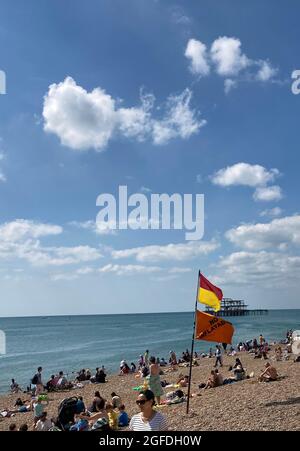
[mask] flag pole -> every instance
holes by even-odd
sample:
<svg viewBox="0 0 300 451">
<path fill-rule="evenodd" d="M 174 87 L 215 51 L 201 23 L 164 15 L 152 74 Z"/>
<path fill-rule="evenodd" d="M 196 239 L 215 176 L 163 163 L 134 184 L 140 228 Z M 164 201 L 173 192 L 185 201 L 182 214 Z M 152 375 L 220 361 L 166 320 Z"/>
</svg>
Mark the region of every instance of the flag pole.
<svg viewBox="0 0 300 451">
<path fill-rule="evenodd" d="M 190 413 L 189 412 L 189 411 L 190 391 L 191 387 L 192 367 L 194 350 L 195 331 L 196 321 L 197 306 L 198 296 L 199 284 L 201 272 L 199 270 L 198 275 L 197 287 L 195 305 L 194 318 L 193 333 L 192 340 L 191 353 L 190 358 L 189 377 L 188 388 L 187 401 L 187 405 L 186 414 Z"/>
</svg>

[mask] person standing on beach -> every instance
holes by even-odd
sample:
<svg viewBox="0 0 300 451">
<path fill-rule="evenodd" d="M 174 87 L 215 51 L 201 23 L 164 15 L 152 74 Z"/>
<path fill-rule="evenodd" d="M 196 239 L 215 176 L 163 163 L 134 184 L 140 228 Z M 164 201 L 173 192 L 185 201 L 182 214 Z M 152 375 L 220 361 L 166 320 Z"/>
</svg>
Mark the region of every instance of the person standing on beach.
<svg viewBox="0 0 300 451">
<path fill-rule="evenodd" d="M 32 383 L 36 386 L 35 391 L 35 396 L 37 396 L 41 393 L 43 392 L 44 386 L 43 388 L 42 377 L 42 367 L 38 367 L 37 369 L 37 373 L 34 376 L 32 380 Z"/>
<path fill-rule="evenodd" d="M 262 334 L 260 334 L 259 339 L 260 346 L 262 346 L 265 342 L 265 340 Z"/>
<path fill-rule="evenodd" d="M 153 392 L 156 399 L 158 406 L 160 403 L 160 399 L 163 394 L 163 390 L 161 384 L 160 377 L 159 372 L 160 374 L 160 367 L 156 362 L 156 361 L 155 357 L 151 356 L 150 359 L 150 368 L 149 387 L 152 392 Z"/>
<path fill-rule="evenodd" d="M 146 350 L 144 356 L 144 363 L 146 367 L 149 367 L 149 350 Z"/>
<path fill-rule="evenodd" d="M 216 359 L 214 367 L 217 367 L 218 363 L 219 363 L 222 368 L 223 365 L 222 360 L 222 356 L 221 347 L 218 345 L 216 345 L 216 349 L 215 353 Z"/>
</svg>

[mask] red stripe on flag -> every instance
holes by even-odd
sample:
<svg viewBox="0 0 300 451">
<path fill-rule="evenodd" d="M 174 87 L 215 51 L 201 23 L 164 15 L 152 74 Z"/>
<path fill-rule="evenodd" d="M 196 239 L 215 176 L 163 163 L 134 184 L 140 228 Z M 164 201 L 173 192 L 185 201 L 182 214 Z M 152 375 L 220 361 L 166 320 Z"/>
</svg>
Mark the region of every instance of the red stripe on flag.
<svg viewBox="0 0 300 451">
<path fill-rule="evenodd" d="M 223 293 L 221 289 L 215 286 L 207 279 L 201 274 L 200 275 L 200 288 L 202 288 L 214 292 L 217 297 L 220 301 L 221 301 L 223 297 Z"/>
</svg>

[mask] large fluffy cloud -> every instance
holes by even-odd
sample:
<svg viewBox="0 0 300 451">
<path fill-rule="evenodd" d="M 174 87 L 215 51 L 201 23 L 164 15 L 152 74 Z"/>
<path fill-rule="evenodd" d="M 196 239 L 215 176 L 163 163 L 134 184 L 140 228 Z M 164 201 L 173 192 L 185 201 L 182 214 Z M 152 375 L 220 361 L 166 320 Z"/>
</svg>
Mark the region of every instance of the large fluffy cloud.
<svg viewBox="0 0 300 451">
<path fill-rule="evenodd" d="M 300 275 L 300 257 L 281 253 L 261 251 L 257 252 L 251 252 L 243 251 L 233 253 L 220 259 L 218 266 L 220 272 L 214 276 L 215 283 L 230 285 L 251 285 L 262 286 L 272 288 L 289 286 L 293 284 L 297 286 Z"/>
<path fill-rule="evenodd" d="M 154 144 L 164 144 L 173 138 L 180 138 L 185 139 L 198 132 L 201 127 L 205 125 L 205 121 L 198 118 L 198 113 L 190 108 L 192 93 L 188 88 L 179 95 L 170 95 L 164 108 L 160 108 L 164 113 L 159 119 L 153 116 L 153 107 L 155 99 L 153 95 L 141 95 L 141 104 L 130 108 L 120 107 L 119 103 L 102 89 L 97 88 L 89 92 L 77 84 L 71 77 L 67 77 L 63 82 L 50 85 L 48 92 L 44 97 L 43 115 L 44 119 L 44 131 L 53 133 L 58 136 L 62 144 L 76 150 L 85 150 L 92 148 L 98 151 L 104 150 L 111 138 L 119 134 L 123 136 L 141 141 L 147 138 L 153 140 Z"/>
<path fill-rule="evenodd" d="M 294 216 L 289 216 L 277 219 L 275 219 L 268 223 L 244 224 L 232 229 L 228 230 L 225 235 L 228 240 L 239 247 L 251 250 L 257 250 L 274 248 L 279 249 L 285 249 L 289 246 L 300 246 L 300 215 L 296 215 Z"/>
</svg>

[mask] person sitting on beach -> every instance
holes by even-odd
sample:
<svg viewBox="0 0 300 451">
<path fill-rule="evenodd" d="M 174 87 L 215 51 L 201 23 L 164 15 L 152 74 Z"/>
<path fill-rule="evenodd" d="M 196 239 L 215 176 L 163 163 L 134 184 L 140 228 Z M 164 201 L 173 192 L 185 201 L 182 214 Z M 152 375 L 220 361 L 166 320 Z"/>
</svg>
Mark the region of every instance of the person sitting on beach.
<svg viewBox="0 0 300 451">
<path fill-rule="evenodd" d="M 276 381 L 278 377 L 278 374 L 276 368 L 272 366 L 271 365 L 268 361 L 265 365 L 265 369 L 259 377 L 258 380 L 260 382 Z"/>
<path fill-rule="evenodd" d="M 104 408 L 105 402 L 105 401 L 101 396 L 98 390 L 94 394 L 94 398 L 91 405 L 89 406 L 87 410 L 91 413 L 95 413 Z"/>
<path fill-rule="evenodd" d="M 51 420 L 49 419 L 47 419 L 47 412 L 42 412 L 42 414 L 37 422 L 35 426 L 35 430 L 38 431 L 48 431 L 52 428 L 53 424 Z"/>
<path fill-rule="evenodd" d="M 94 422 L 98 419 L 100 418 L 104 418 L 108 419 L 108 416 L 105 407 L 105 401 L 102 397 L 97 404 L 98 405 L 94 404 L 94 405 L 96 408 L 96 409 L 93 413 L 89 408 L 87 414 L 80 414 L 81 416 L 81 418 L 87 418 L 89 421 Z M 93 403 L 95 402 L 94 400 Z"/>
<path fill-rule="evenodd" d="M 98 383 L 105 383 L 106 381 L 106 375 L 103 369 L 99 369 L 98 367 L 95 377 L 95 382 Z"/>
<path fill-rule="evenodd" d="M 75 414 L 74 419 L 74 423 L 71 427 L 70 425 L 69 431 L 89 431 L 89 423 L 87 419 L 81 417 L 81 414 Z"/>
<path fill-rule="evenodd" d="M 59 377 L 54 375 L 51 375 L 50 379 L 47 381 L 46 386 L 46 390 L 49 392 L 54 391 L 56 387 L 57 383 L 59 379 Z"/>
<path fill-rule="evenodd" d="M 125 410 L 125 405 L 123 404 L 121 404 L 118 409 L 119 411 L 118 422 L 118 426 L 120 427 L 124 427 L 128 426 L 129 422 L 129 418 L 127 413 Z"/>
<path fill-rule="evenodd" d="M 121 397 L 114 392 L 112 392 L 111 395 L 112 401 L 112 405 L 114 409 L 119 407 L 122 403 Z"/>
<path fill-rule="evenodd" d="M 170 351 L 170 356 L 169 363 L 174 366 L 177 365 L 178 361 L 177 363 L 177 358 L 175 353 L 174 351 Z"/>
<path fill-rule="evenodd" d="M 105 408 L 108 416 L 109 421 L 109 425 L 112 430 L 117 430 L 118 428 L 118 414 L 114 409 L 112 404 L 111 403 L 107 403 Z"/>
<path fill-rule="evenodd" d="M 160 361 L 160 366 L 166 366 L 167 364 L 167 363 L 164 358 L 161 358 Z"/>
<path fill-rule="evenodd" d="M 190 376 L 186 375 L 185 376 L 180 378 L 176 383 L 177 384 L 181 387 L 184 388 L 188 386 L 189 381 L 189 377 Z"/>
<path fill-rule="evenodd" d="M 85 410 L 85 405 L 83 401 L 83 397 L 82 396 L 78 396 L 78 399 L 76 405 L 76 414 L 84 413 L 86 409 Z"/>
<path fill-rule="evenodd" d="M 60 371 L 58 376 L 58 380 L 56 386 L 56 388 L 61 389 L 67 388 L 69 385 L 68 381 L 63 372 L 64 371 Z"/>
<path fill-rule="evenodd" d="M 44 411 L 44 406 L 40 397 L 36 398 L 38 399 L 32 401 L 32 403 L 34 414 L 34 426 L 36 425 L 40 418 L 41 418 Z"/>
<path fill-rule="evenodd" d="M 22 390 L 21 389 L 19 386 L 15 381 L 15 379 L 11 379 L 11 382 L 10 389 L 12 393 L 17 393 Z"/>
<path fill-rule="evenodd" d="M 123 366 L 120 371 L 120 375 L 126 375 L 130 373 L 130 369 L 127 363 L 125 361 L 125 364 Z"/>
<path fill-rule="evenodd" d="M 212 370 L 209 379 L 207 381 L 206 386 L 205 384 L 201 384 L 199 387 L 199 388 L 203 386 L 204 385 L 203 389 L 214 388 L 216 385 L 216 375 L 215 370 Z"/>
<path fill-rule="evenodd" d="M 164 431 L 168 430 L 167 422 L 165 418 L 161 413 L 154 410 L 153 408 L 155 404 L 154 393 L 150 390 L 141 391 L 136 402 L 140 409 L 140 413 L 133 415 L 132 419 L 130 420 L 129 429 L 133 431 Z"/>
<path fill-rule="evenodd" d="M 77 377 L 76 376 L 76 381 L 78 382 L 82 382 L 88 379 L 86 377 L 85 369 L 81 369 L 83 370 L 80 370 Z"/>
<path fill-rule="evenodd" d="M 134 362 L 131 362 L 131 372 L 134 373 L 136 372 L 136 366 Z"/>
</svg>

